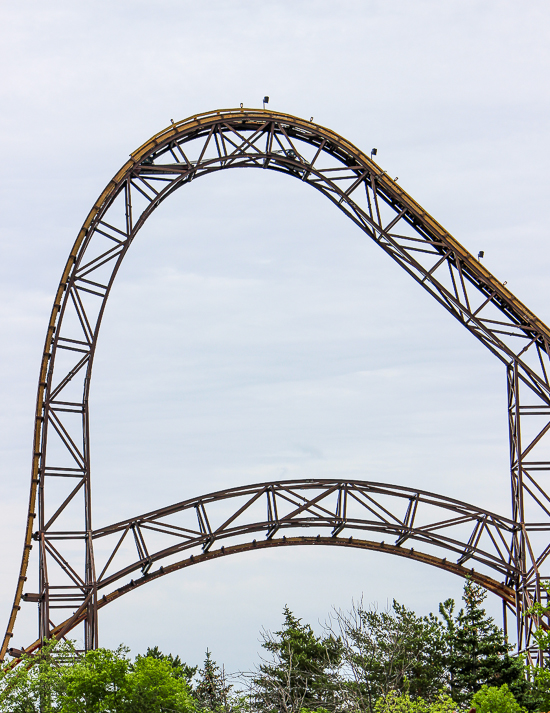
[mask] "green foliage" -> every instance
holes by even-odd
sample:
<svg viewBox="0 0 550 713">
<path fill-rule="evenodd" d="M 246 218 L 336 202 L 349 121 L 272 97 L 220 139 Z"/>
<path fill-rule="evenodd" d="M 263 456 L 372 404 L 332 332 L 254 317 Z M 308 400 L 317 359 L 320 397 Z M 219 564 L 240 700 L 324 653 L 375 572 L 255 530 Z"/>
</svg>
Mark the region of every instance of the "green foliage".
<svg viewBox="0 0 550 713">
<path fill-rule="evenodd" d="M 272 655 L 262 663 L 254 679 L 252 696 L 253 704 L 257 709 L 268 712 L 299 713 L 303 708 L 315 710 L 325 708 L 330 711 L 336 710 L 338 706 L 339 692 L 338 670 L 342 653 L 341 641 L 330 634 L 325 637 L 316 636 L 309 625 L 302 624 L 285 605 L 283 628 L 272 636 L 264 632 L 262 647 Z"/>
<path fill-rule="evenodd" d="M 22 663 L 14 668 L 5 665 L 0 671 L 0 711 L 7 713 L 125 713 L 161 713 L 168 711 L 179 713 L 190 713 L 195 709 L 187 681 L 166 658 L 137 657 L 133 664 L 128 658 L 128 650 L 120 646 L 115 652 L 104 649 L 92 651 L 83 656 L 77 656 L 71 643 L 51 641 L 47 643 L 37 657 L 25 657 Z"/>
<path fill-rule="evenodd" d="M 397 691 L 393 690 L 378 699 L 375 705 L 375 713 L 455 713 L 456 709 L 456 703 L 447 695 L 443 693 L 439 693 L 432 701 L 427 701 L 420 697 L 413 699 L 407 694 L 399 694 Z"/>
<path fill-rule="evenodd" d="M 72 644 L 64 642 L 60 644 L 53 640 L 46 643 L 36 657 L 23 656 L 22 663 L 15 667 L 8 663 L 1 666 L 0 671 L 0 711 L 8 713 L 55 713 L 61 710 L 58 706 L 57 699 L 64 691 L 64 671 L 76 663 L 77 657 Z M 68 665 L 61 667 L 57 663 L 60 658 Z"/>
<path fill-rule="evenodd" d="M 186 713 L 193 710 L 194 706 L 189 691 L 187 682 L 180 676 L 174 676 L 174 669 L 166 659 L 157 659 L 145 656 L 136 658 L 126 682 L 126 699 L 120 710 L 121 713 L 160 713 L 167 710 L 179 713 Z"/>
<path fill-rule="evenodd" d="M 538 627 L 534 634 L 534 636 L 540 649 L 550 654 L 550 629 L 542 627 Z M 534 605 L 527 610 L 527 614 L 534 616 L 540 620 L 545 618 L 550 620 L 550 606 L 548 605 L 544 606 L 541 602 L 535 602 Z M 541 582 L 541 587 L 546 593 L 548 601 L 550 598 L 550 582 L 546 581 L 547 582 Z"/>
<path fill-rule="evenodd" d="M 530 708 L 543 711 L 550 711 L 550 671 L 546 668 L 536 668 L 534 671 L 534 697 L 537 705 Z"/>
<path fill-rule="evenodd" d="M 521 707 L 508 687 L 506 683 L 499 687 L 483 685 L 479 691 L 472 698 L 471 704 L 475 709 L 477 713 L 522 713 L 525 709 Z"/>
<path fill-rule="evenodd" d="M 414 699 L 422 697 L 431 700 L 436 698 L 445 680 L 445 631 L 440 621 L 432 615 L 420 617 L 394 600 L 391 610 L 382 612 L 373 609 L 365 610 L 361 604 L 354 605 L 350 613 L 337 612 L 336 617 L 344 649 L 344 658 L 349 674 L 348 692 L 356 707 L 372 711 L 376 700 L 387 695 L 391 691 L 408 694 Z"/>
<path fill-rule="evenodd" d="M 484 685 L 491 686 L 506 684 L 512 686 L 516 685 L 518 694 L 522 693 L 524 678 L 524 665 L 522 660 L 510 656 L 510 647 L 503 632 L 486 613 L 482 605 L 486 597 L 486 591 L 469 579 L 465 584 L 463 596 L 464 606 L 455 617 L 453 600 L 448 600 L 440 606 L 440 612 L 447 626 L 447 648 L 446 665 L 448 672 L 450 692 L 453 699 L 457 702 L 463 704 Z"/>
<path fill-rule="evenodd" d="M 198 670 L 198 666 L 190 666 L 183 662 L 182 661 L 179 656 L 174 656 L 171 654 L 164 655 L 159 649 L 157 645 L 155 647 L 147 649 L 146 656 L 155 659 L 163 659 L 169 662 L 174 670 L 173 674 L 176 678 L 183 677 L 187 682 L 190 685 Z"/>
<path fill-rule="evenodd" d="M 72 661 L 70 666 L 64 665 L 58 665 L 59 677 L 59 685 L 56 691 L 57 706 L 52 710 L 61 711 L 65 713 L 99 713 L 103 711 L 126 711 L 125 703 L 127 699 L 127 680 L 130 669 L 130 663 L 127 657 L 128 650 L 120 646 L 117 650 L 98 649 Z"/>
<path fill-rule="evenodd" d="M 211 652 L 207 650 L 205 660 L 202 668 L 199 673 L 199 681 L 193 693 L 195 699 L 200 710 L 209 711 L 227 711 L 231 710 L 230 694 L 231 686 L 226 683 L 224 671 L 212 659 Z"/>
<path fill-rule="evenodd" d="M 533 680 L 533 685 L 528 692 L 528 696 L 522 703 L 531 710 L 547 711 L 550 710 L 550 670 L 547 662 L 544 667 L 531 667 L 530 673 Z M 537 622 L 537 629 L 534 633 L 534 636 L 540 649 L 545 653 L 547 658 L 550 653 L 550 629 L 540 625 L 546 620 L 546 625 L 550 616 L 550 607 L 547 603 L 545 607 L 541 602 L 536 602 L 533 606 L 527 610 L 527 614 L 533 616 Z M 550 599 L 550 582 L 541 582 L 542 589 L 546 592 L 547 598 Z"/>
<path fill-rule="evenodd" d="M 34 656 L 25 656 L 20 666 L 0 665 L 0 713 L 454 713 L 474 705 L 478 713 L 515 713 L 550 710 L 550 668 L 531 667 L 529 681 L 522 657 L 513 658 L 505 636 L 483 609 L 485 592 L 471 581 L 465 583 L 462 609 L 456 613 L 453 599 L 440 604 L 440 616 L 419 616 L 394 600 L 391 608 L 384 612 L 354 604 L 350 612 L 334 614 L 320 637 L 285 606 L 281 631 L 263 633 L 262 647 L 267 654 L 253 674 L 240 678 L 248 682 L 249 694 L 233 693 L 224 671 L 207 651 L 202 669 L 185 664 L 179 656 L 165 655 L 156 646 L 132 661 L 123 646 L 113 651 L 101 649 L 79 656 L 70 642 L 49 642 Z M 539 604 L 532 613 L 547 618 L 550 608 Z M 543 631 L 537 636 L 550 649 L 550 635 Z"/>
</svg>

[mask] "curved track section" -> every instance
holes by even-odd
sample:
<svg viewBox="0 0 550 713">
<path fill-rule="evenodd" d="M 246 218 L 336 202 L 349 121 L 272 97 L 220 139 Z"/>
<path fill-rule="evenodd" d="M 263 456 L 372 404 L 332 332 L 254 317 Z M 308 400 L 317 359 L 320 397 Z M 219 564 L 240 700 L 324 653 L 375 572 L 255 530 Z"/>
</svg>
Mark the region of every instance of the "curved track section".
<svg viewBox="0 0 550 713">
<path fill-rule="evenodd" d="M 48 637 L 58 625 L 56 608 L 85 609 L 85 647 L 94 648 L 97 640 L 98 579 L 95 563 L 91 513 L 88 397 L 95 349 L 104 310 L 120 264 L 133 240 L 149 216 L 168 196 L 200 177 L 232 167 L 279 171 L 321 192 L 477 338 L 506 366 L 507 377 L 513 534 L 510 559 L 513 570 L 521 573 L 519 580 L 506 584 L 516 587 L 520 649 L 529 645 L 530 630 L 521 614 L 540 594 L 541 571 L 549 554 L 550 500 L 543 486 L 544 476 L 550 474 L 550 457 L 546 442 L 550 431 L 549 329 L 395 182 L 361 150 L 331 130 L 287 114 L 251 109 L 211 111 L 170 125 L 135 151 L 96 201 L 77 238 L 64 269 L 51 313 L 40 373 L 36 413 L 30 498 L 23 556 L 14 602 L 0 654 L 2 660 L 11 640 L 22 598 L 31 549 L 38 549 L 38 590 L 31 597 L 39 606 L 39 637 Z"/>
<path fill-rule="evenodd" d="M 189 500 L 111 525 L 93 532 L 96 563 L 103 561 L 97 580 L 98 589 L 108 588 L 139 570 L 145 575 L 154 563 L 198 548 L 205 553 L 214 545 L 259 534 L 269 540 L 294 530 L 313 529 L 319 534 L 348 539 L 374 532 L 398 548 L 420 544 L 427 551 L 444 550 L 451 564 L 463 565 L 468 561 L 489 570 L 503 579 L 517 581 L 520 574 L 510 561 L 512 537 L 515 529 L 513 521 L 450 498 L 410 488 L 363 481 L 322 480 L 280 481 L 246 486 L 220 491 Z"/>
<path fill-rule="evenodd" d="M 306 545 L 342 546 L 406 557 L 476 581 L 501 598 L 510 609 L 515 608 L 515 589 L 498 580 L 516 581 L 520 575 L 510 563 L 510 544 L 515 524 L 510 520 L 457 500 L 419 490 L 364 481 L 323 480 L 281 481 L 244 486 L 203 495 L 93 531 L 96 564 L 102 568 L 97 580 L 98 610 L 140 586 L 183 568 L 223 556 L 283 546 Z M 86 605 L 82 605 L 51 632 L 64 637 L 86 618 Z M 38 640 L 24 650 L 31 652 L 40 645 Z M 376 540 L 364 539 L 366 533 L 376 534 Z M 13 656 L 20 656 L 21 650 L 9 649 Z"/>
</svg>

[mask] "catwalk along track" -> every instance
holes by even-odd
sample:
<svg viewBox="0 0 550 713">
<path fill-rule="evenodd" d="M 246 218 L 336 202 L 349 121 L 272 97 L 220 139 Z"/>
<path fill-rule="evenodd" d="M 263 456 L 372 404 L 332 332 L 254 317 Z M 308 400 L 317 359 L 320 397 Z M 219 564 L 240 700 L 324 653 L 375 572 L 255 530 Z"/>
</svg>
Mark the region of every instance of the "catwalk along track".
<svg viewBox="0 0 550 713">
<path fill-rule="evenodd" d="M 514 617 L 518 650 L 541 658 L 534 645 L 533 630 L 545 623 L 524 613 L 545 595 L 541 585 L 548 577 L 550 499 L 544 487 L 550 471 L 550 330 L 367 155 L 335 132 L 303 119 L 271 111 L 241 108 L 208 112 L 172 124 L 137 149 L 100 195 L 82 226 L 64 268 L 49 321 L 38 386 L 29 507 L 22 560 L 14 601 L 0 652 L 0 659 L 37 649 L 44 638 L 64 636 L 83 623 L 85 649 L 98 646 L 98 610 L 129 591 L 170 572 L 217 557 L 274 546 L 325 545 L 370 549 L 406 557 L 473 579 L 502 598 L 505 612 Z M 89 424 L 89 397 L 94 355 L 104 310 L 120 264 L 139 230 L 157 207 L 177 190 L 210 173 L 233 168 L 253 168 L 280 172 L 317 189 L 483 344 L 504 366 L 509 432 L 511 510 L 505 517 L 447 497 L 400 486 L 339 478 L 332 480 L 282 481 L 245 486 L 198 497 L 96 530 L 92 526 Z M 36 604 L 39 624 L 36 641 L 17 649 L 12 640 L 19 610 Z M 37 591 L 27 591 L 26 582 L 31 571 L 37 575 Z"/>
</svg>

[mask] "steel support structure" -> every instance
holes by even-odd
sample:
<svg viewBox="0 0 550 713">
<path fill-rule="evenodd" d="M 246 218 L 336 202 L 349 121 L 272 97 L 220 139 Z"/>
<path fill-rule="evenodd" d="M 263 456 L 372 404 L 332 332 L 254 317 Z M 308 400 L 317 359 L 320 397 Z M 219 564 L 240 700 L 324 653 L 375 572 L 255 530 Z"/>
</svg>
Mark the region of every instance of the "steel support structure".
<svg viewBox="0 0 550 713">
<path fill-rule="evenodd" d="M 527 608 L 541 597 L 541 580 L 548 576 L 550 501 L 544 486 L 550 467 L 549 443 L 550 417 L 549 346 L 550 330 L 367 155 L 331 130 L 287 114 L 254 109 L 231 109 L 200 114 L 167 127 L 135 151 L 96 201 L 75 241 L 62 275 L 49 322 L 38 387 L 30 498 L 23 556 L 14 602 L 0 653 L 2 661 L 11 643 L 16 617 L 23 599 L 39 604 L 39 641 L 60 630 L 61 610 L 72 610 L 72 617 L 84 621 L 86 650 L 97 646 L 98 578 L 94 557 L 92 518 L 88 400 L 94 355 L 105 305 L 120 265 L 132 241 L 151 213 L 173 192 L 201 176 L 231 168 L 256 168 L 284 173 L 320 191 L 476 337 L 504 364 L 507 373 L 512 499 L 505 586 L 515 593 L 514 611 L 520 652 L 532 650 L 532 620 L 523 616 Z M 38 550 L 38 592 L 23 595 L 32 545 Z M 209 534 L 208 518 L 203 512 L 203 535 Z"/>
<path fill-rule="evenodd" d="M 366 481 L 321 479 L 280 481 L 248 485 L 207 494 L 97 529 L 92 534 L 98 569 L 96 584 L 98 594 L 97 607 L 101 608 L 126 593 L 148 582 L 175 571 L 215 557 L 270 547 L 293 545 L 332 545 L 364 549 L 406 557 L 473 580 L 500 597 L 505 605 L 515 611 L 517 592 L 503 581 L 518 578 L 511 560 L 510 542 L 515 530 L 514 521 L 454 499 L 411 488 Z M 70 616 L 50 632 L 63 637 L 87 618 L 87 609 L 84 603 Z M 38 638 L 26 651 L 32 651 L 41 645 Z M 63 534 L 51 531 L 51 539 L 63 538 Z M 368 532 L 376 539 L 363 539 Z M 18 655 L 20 650 L 11 649 L 11 654 Z"/>
</svg>

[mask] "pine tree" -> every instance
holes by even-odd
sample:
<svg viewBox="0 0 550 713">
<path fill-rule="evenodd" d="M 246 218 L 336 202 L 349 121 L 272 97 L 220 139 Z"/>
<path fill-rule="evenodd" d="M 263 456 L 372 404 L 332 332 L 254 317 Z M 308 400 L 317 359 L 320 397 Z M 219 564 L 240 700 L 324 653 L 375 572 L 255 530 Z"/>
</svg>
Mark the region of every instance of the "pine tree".
<svg viewBox="0 0 550 713">
<path fill-rule="evenodd" d="M 230 700 L 229 699 L 232 686 L 227 684 L 224 670 L 219 667 L 216 662 L 212 659 L 211 652 L 207 650 L 205 656 L 205 660 L 202 668 L 199 673 L 199 680 L 193 695 L 197 702 L 199 710 L 218 712 L 231 710 Z"/>
<path fill-rule="evenodd" d="M 311 627 L 295 617 L 287 606 L 284 607 L 284 627 L 273 635 L 264 632 L 262 647 L 271 654 L 271 658 L 260 665 L 258 674 L 253 681 L 253 697 L 255 707 L 261 711 L 283 713 L 296 713 L 302 709 L 317 710 L 323 708 L 333 711 L 337 709 L 340 695 L 339 691 L 338 670 L 342 654 L 342 646 L 340 640 L 331 635 L 324 637 L 316 636 Z"/>
<path fill-rule="evenodd" d="M 487 593 L 483 588 L 468 579 L 465 584 L 463 595 L 464 607 L 453 617 L 454 602 L 449 600 L 440 606 L 440 611 L 447 624 L 447 637 L 448 641 L 447 660 L 451 696 L 458 703 L 464 703 L 484 685 L 501 687 L 506 682 L 514 692 L 514 683 L 519 693 L 523 676 L 523 660 L 509 656 L 511 647 L 508 643 L 504 633 L 487 614 L 482 605 Z"/>
</svg>

